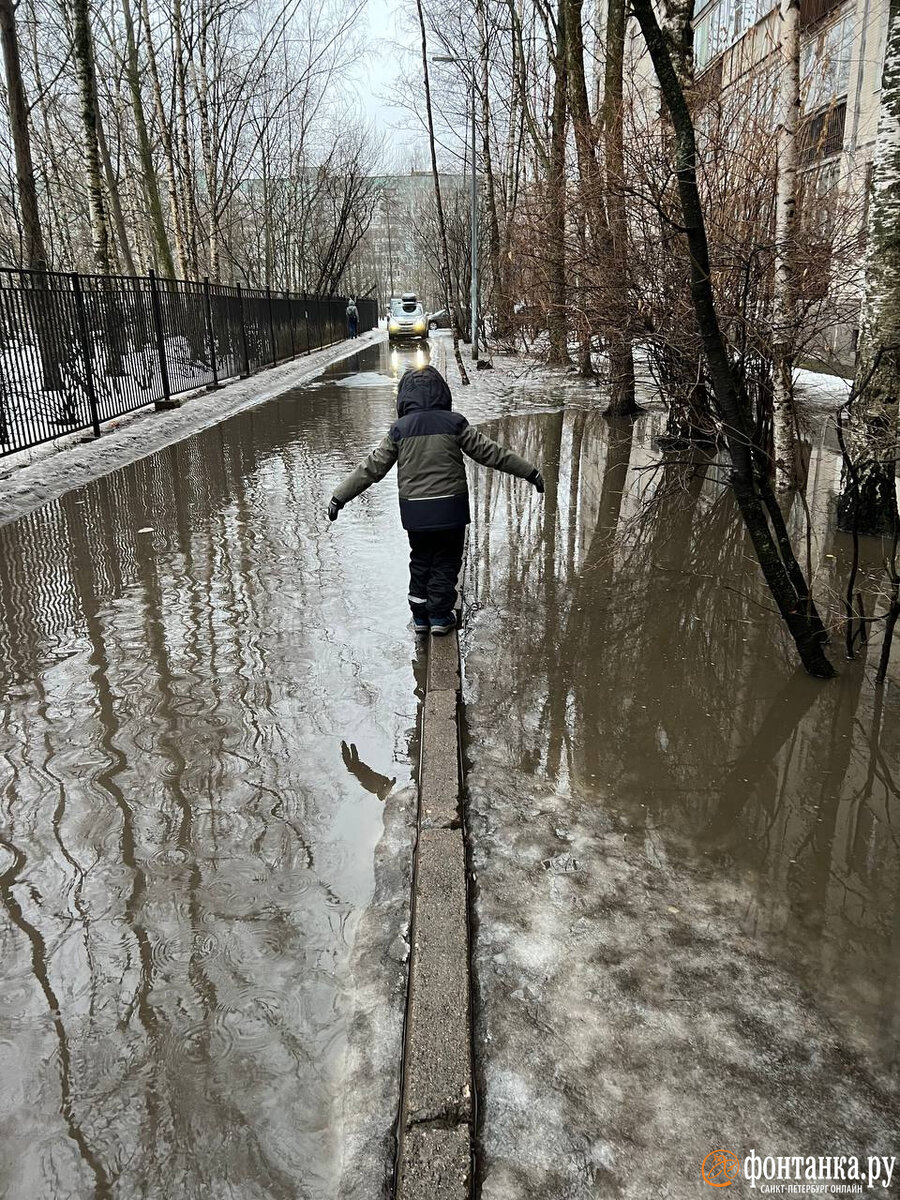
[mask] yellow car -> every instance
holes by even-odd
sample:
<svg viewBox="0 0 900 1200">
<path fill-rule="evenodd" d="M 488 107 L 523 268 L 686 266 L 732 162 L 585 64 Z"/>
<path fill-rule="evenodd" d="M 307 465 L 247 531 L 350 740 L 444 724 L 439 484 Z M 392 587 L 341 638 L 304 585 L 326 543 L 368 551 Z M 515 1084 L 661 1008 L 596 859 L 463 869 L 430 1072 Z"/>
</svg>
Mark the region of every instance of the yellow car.
<svg viewBox="0 0 900 1200">
<path fill-rule="evenodd" d="M 424 309 L 414 293 L 405 293 L 400 297 L 391 298 L 388 320 L 389 342 L 408 341 L 427 341 L 427 321 Z"/>
</svg>

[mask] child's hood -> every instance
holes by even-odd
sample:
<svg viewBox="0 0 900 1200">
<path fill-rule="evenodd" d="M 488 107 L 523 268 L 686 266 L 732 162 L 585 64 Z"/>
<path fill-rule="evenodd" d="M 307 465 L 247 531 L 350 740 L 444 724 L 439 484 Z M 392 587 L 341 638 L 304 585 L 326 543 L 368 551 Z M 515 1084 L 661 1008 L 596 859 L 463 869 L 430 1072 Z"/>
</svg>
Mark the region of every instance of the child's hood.
<svg viewBox="0 0 900 1200">
<path fill-rule="evenodd" d="M 452 410 L 452 397 L 446 381 L 437 369 L 431 366 L 418 369 L 413 368 L 406 371 L 399 381 L 397 397 L 397 411 L 399 418 L 411 412 L 429 410 Z"/>
</svg>

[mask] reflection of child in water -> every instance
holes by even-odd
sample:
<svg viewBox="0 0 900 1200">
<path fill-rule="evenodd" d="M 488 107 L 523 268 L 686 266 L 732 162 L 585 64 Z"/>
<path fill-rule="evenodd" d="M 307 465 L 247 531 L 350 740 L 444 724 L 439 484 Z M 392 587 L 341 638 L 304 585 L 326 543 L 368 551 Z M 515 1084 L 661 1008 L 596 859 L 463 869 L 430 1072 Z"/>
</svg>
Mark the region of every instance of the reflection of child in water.
<svg viewBox="0 0 900 1200">
<path fill-rule="evenodd" d="M 342 758 L 346 767 L 359 781 L 365 789 L 375 795 L 382 801 L 386 799 L 396 781 L 396 777 L 392 779 L 375 771 L 366 764 L 360 760 L 356 745 L 341 741 L 341 748 Z"/>
</svg>

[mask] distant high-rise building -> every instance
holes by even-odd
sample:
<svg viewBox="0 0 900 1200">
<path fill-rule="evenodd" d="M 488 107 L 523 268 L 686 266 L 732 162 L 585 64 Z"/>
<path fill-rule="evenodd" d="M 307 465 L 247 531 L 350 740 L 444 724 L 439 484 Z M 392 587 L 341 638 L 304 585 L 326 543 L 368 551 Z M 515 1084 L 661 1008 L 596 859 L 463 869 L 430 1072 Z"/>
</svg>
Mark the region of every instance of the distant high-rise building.
<svg viewBox="0 0 900 1200">
<path fill-rule="evenodd" d="M 429 311 L 444 306 L 437 269 L 439 251 L 434 224 L 434 194 L 433 177 L 431 171 L 412 171 L 407 174 L 378 177 L 378 194 L 369 229 L 358 256 L 375 276 L 380 313 L 384 313 L 391 295 L 409 291 L 415 292 Z M 465 186 L 462 176 L 443 174 L 439 177 L 442 193 L 448 197 Z"/>
</svg>

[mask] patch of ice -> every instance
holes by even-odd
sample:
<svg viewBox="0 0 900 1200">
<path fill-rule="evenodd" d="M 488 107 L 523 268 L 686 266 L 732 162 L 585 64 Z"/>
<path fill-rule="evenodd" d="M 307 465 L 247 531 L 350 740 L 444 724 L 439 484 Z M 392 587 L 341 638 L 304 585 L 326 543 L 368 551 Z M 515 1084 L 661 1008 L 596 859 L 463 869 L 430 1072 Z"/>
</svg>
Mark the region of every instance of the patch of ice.
<svg viewBox="0 0 900 1200">
<path fill-rule="evenodd" d="M 359 372 L 349 376 L 336 378 L 332 382 L 337 386 L 347 388 L 384 388 L 386 384 L 394 385 L 396 381 L 390 376 L 374 371 Z"/>
</svg>

